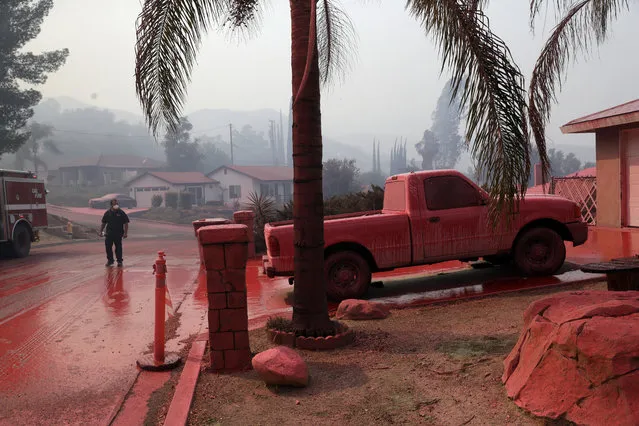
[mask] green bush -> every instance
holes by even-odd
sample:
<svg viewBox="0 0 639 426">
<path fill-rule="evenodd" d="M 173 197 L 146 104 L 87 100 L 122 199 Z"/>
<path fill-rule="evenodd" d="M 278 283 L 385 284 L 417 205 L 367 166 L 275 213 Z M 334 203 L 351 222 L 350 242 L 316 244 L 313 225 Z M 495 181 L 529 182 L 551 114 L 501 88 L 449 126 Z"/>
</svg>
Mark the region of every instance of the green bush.
<svg viewBox="0 0 639 426">
<path fill-rule="evenodd" d="M 178 205 L 178 198 L 179 196 L 177 192 L 166 192 L 164 197 L 165 205 L 166 207 L 170 207 L 176 209 L 177 209 Z"/>
<path fill-rule="evenodd" d="M 181 209 L 187 210 L 191 209 L 193 205 L 192 194 L 188 192 L 180 192 L 179 195 L 179 205 Z"/>
<path fill-rule="evenodd" d="M 324 215 L 326 216 L 375 210 L 379 210 L 383 208 L 384 190 L 380 187 L 373 185 L 371 190 L 365 192 L 351 193 L 332 197 L 324 201 Z M 293 216 L 293 202 L 290 201 L 277 211 L 277 220 L 292 220 Z"/>
<path fill-rule="evenodd" d="M 161 207 L 161 206 L 163 202 L 163 198 L 161 195 L 157 194 L 155 195 L 153 195 L 151 202 L 152 206 L 155 208 Z"/>
</svg>

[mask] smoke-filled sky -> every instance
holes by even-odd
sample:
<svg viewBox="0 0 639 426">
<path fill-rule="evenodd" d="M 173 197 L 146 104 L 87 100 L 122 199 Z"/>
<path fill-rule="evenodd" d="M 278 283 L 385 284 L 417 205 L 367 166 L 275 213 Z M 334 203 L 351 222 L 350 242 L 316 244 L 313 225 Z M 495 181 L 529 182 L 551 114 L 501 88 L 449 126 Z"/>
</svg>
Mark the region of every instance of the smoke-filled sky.
<svg viewBox="0 0 639 426">
<path fill-rule="evenodd" d="M 403 135 L 418 140 L 431 121 L 430 116 L 448 74 L 440 75 L 440 59 L 431 38 L 424 35 L 417 23 L 404 9 L 404 2 L 356 0 L 346 0 L 341 3 L 352 20 L 358 36 L 356 58 L 342 85 L 335 84 L 324 92 L 322 107 L 324 133 L 336 136 L 352 133 Z M 141 7 L 138 0 L 56 0 L 54 8 L 44 24 L 41 35 L 27 47 L 36 51 L 67 47 L 71 51 L 67 64 L 57 73 L 51 76 L 43 89 L 44 97 L 68 96 L 102 107 L 141 112 L 133 89 L 135 21 Z M 205 108 L 245 110 L 268 108 L 287 110 L 291 94 L 290 71 L 290 24 L 288 2 L 267 0 L 261 30 L 248 41 L 239 42 L 222 33 L 211 33 L 203 44 L 190 89 L 186 113 Z M 553 142 L 559 144 L 592 141 L 595 137 L 561 135 L 557 127 L 574 118 L 639 97 L 638 60 L 635 41 L 639 36 L 639 28 L 636 24 L 639 13 L 636 9 L 621 16 L 615 25 L 610 40 L 587 60 L 581 60 L 569 69 L 569 77 L 555 107 L 549 133 Z M 493 30 L 507 42 L 517 63 L 528 78 L 544 39 L 556 21 L 552 10 L 540 20 L 534 37 L 528 26 L 528 0 L 492 0 L 488 12 Z"/>
</svg>

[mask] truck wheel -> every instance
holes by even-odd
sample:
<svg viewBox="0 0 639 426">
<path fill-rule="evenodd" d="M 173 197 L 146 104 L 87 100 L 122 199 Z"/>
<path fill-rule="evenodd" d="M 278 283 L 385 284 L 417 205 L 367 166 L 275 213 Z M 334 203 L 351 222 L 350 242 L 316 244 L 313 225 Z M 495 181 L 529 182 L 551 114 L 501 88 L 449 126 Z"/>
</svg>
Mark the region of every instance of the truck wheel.
<svg viewBox="0 0 639 426">
<path fill-rule="evenodd" d="M 13 239 L 11 243 L 11 250 L 14 257 L 19 258 L 27 257 L 29 254 L 31 246 L 31 235 L 29 230 L 27 226 L 23 224 L 19 224 L 16 228 L 14 234 Z"/>
<path fill-rule="evenodd" d="M 341 301 L 346 299 L 359 298 L 365 294 L 371 282 L 371 270 L 367 261 L 360 254 L 350 251 L 342 251 L 330 255 L 325 262 L 325 277 L 327 285 L 327 294 L 330 299 L 336 301 Z"/>
<path fill-rule="evenodd" d="M 548 228 L 534 228 L 525 232 L 518 240 L 514 249 L 514 260 L 517 267 L 526 275 L 551 275 L 561 268 L 564 263 L 566 255 L 566 251 L 565 244 L 561 236 L 553 230 Z"/>
</svg>

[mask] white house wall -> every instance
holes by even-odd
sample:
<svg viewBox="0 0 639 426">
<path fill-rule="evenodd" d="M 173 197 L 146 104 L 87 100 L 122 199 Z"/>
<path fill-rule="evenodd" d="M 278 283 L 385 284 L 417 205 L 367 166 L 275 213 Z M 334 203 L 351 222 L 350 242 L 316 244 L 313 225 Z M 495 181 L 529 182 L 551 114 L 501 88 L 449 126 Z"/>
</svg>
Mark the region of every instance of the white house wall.
<svg viewBox="0 0 639 426">
<path fill-rule="evenodd" d="M 204 202 L 213 201 L 217 201 L 221 200 L 222 190 L 217 184 L 173 185 L 166 182 L 151 175 L 147 175 L 135 180 L 129 188 L 129 195 L 136 199 L 138 207 L 143 208 L 147 208 L 152 206 L 152 199 L 154 195 L 161 195 L 164 201 L 165 192 L 180 192 L 185 191 L 187 187 L 195 187 L 200 186 L 204 187 Z M 151 188 L 152 190 L 148 190 L 141 191 L 140 188 Z M 159 188 L 169 188 L 167 189 L 161 189 Z"/>
<path fill-rule="evenodd" d="M 224 203 L 228 205 L 232 204 L 236 200 L 231 200 L 229 197 L 229 186 L 234 185 L 241 185 L 241 196 L 239 199 L 240 204 L 246 204 L 248 201 L 248 195 L 252 192 L 259 193 L 259 182 L 250 177 L 230 169 L 226 169 L 222 168 L 216 172 L 207 176 L 220 182 L 220 186 L 224 197 Z M 226 170 L 226 175 L 224 172 Z"/>
</svg>

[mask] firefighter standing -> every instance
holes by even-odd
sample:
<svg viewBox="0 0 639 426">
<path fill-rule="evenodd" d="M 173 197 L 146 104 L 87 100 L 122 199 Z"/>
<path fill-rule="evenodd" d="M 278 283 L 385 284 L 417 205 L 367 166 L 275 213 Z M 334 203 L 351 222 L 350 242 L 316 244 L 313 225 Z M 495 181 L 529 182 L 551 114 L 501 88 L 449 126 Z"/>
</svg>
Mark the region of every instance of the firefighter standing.
<svg viewBox="0 0 639 426">
<path fill-rule="evenodd" d="M 104 213 L 100 231 L 100 235 L 106 236 L 105 241 L 107 260 L 106 267 L 113 266 L 114 262 L 113 251 L 113 247 L 115 244 L 115 253 L 118 267 L 123 267 L 122 246 L 122 239 L 127 239 L 129 219 L 125 212 L 120 209 L 116 198 L 110 201 L 111 208 Z M 106 234 L 104 231 L 106 226 Z"/>
</svg>

